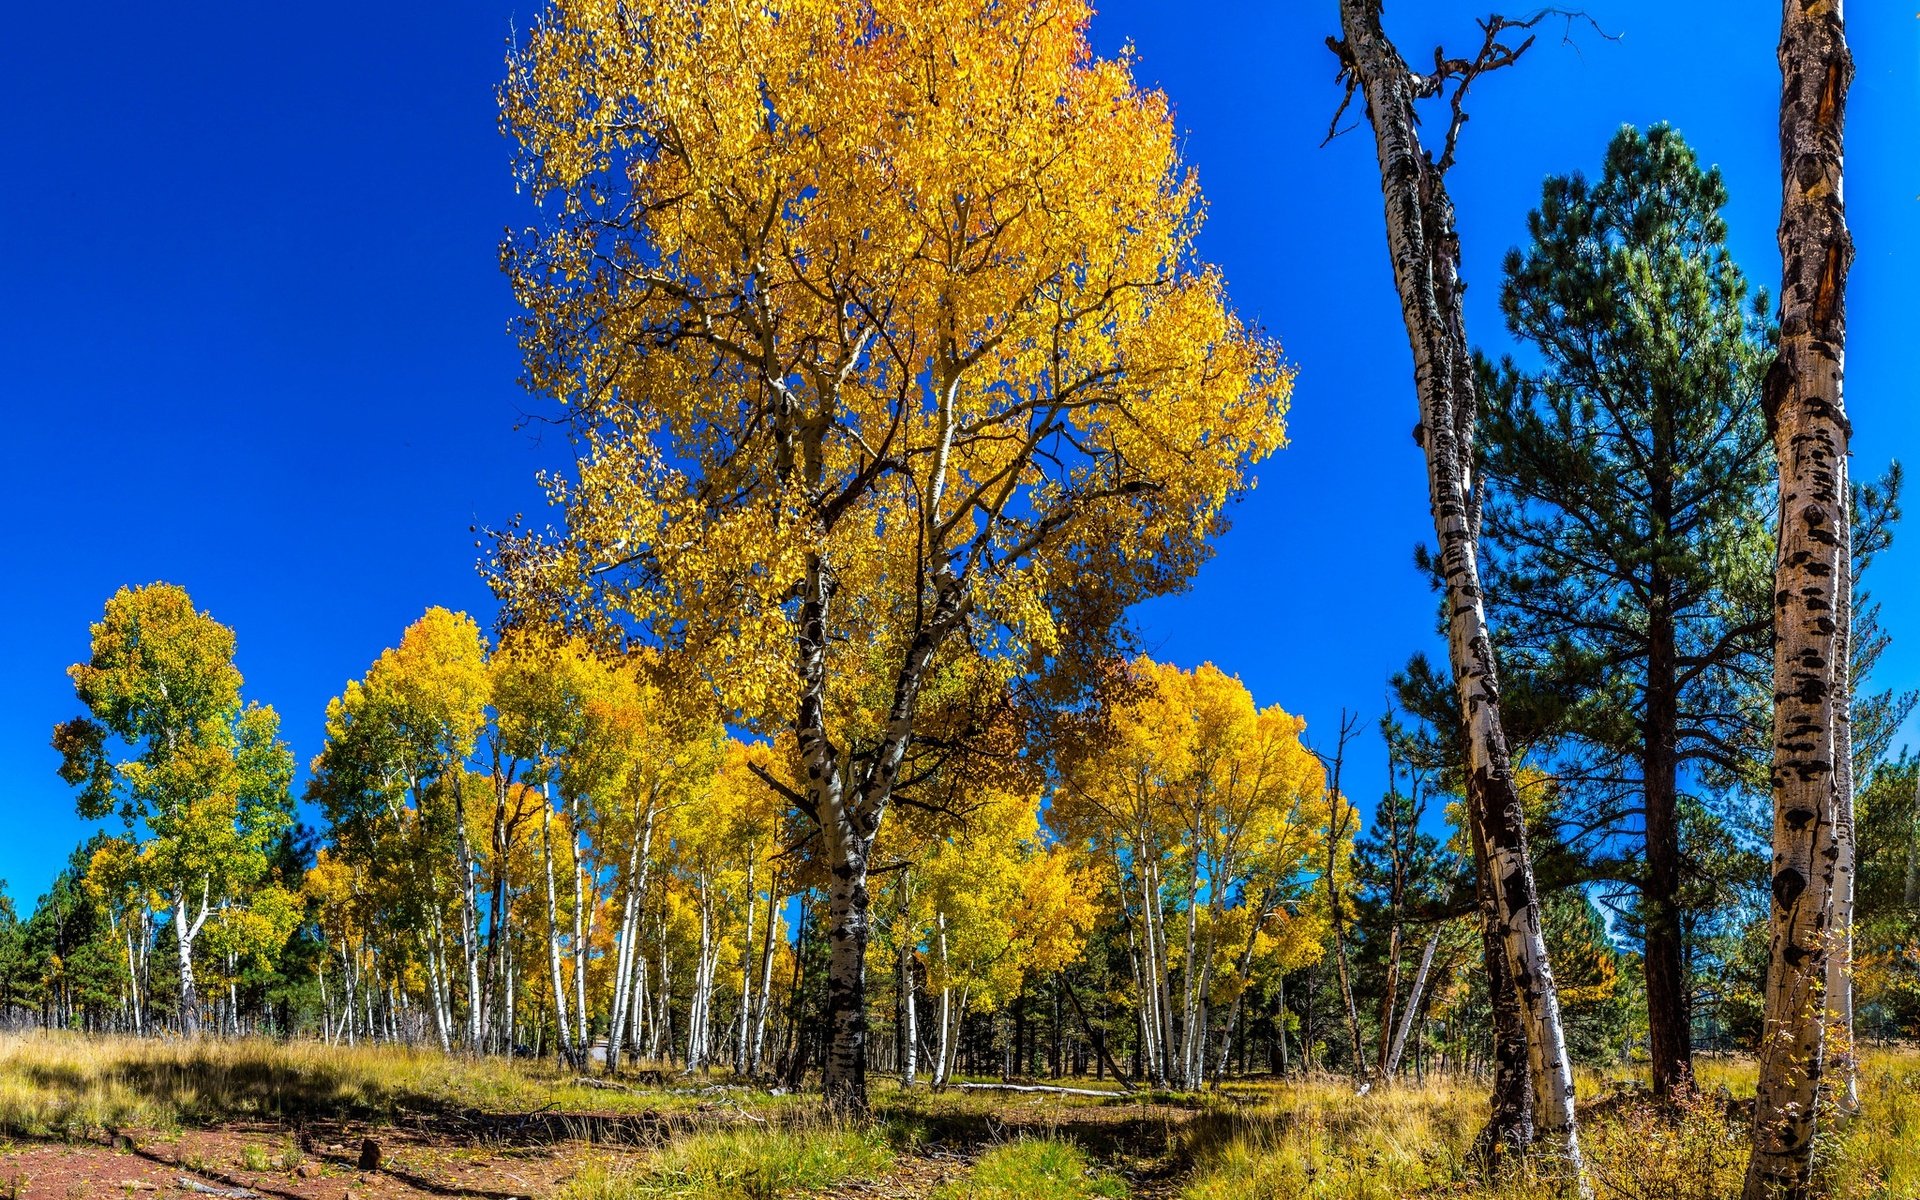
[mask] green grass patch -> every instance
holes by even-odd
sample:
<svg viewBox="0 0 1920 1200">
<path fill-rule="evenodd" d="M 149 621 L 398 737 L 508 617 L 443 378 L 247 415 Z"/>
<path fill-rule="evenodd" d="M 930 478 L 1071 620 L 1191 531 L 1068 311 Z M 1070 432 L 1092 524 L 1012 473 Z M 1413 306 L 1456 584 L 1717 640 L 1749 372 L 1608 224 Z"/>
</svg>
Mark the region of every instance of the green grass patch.
<svg viewBox="0 0 1920 1200">
<path fill-rule="evenodd" d="M 943 1185 L 934 1194 L 934 1200 L 1121 1200 L 1127 1195 L 1127 1188 L 1120 1178 L 1093 1170 L 1083 1152 L 1074 1144 L 1056 1140 L 1021 1139 L 989 1151 L 961 1178 Z"/>
<path fill-rule="evenodd" d="M 636 1166 L 594 1164 L 579 1173 L 560 1194 L 563 1200 L 771 1200 L 824 1191 L 851 1180 L 870 1178 L 885 1172 L 894 1159 L 884 1131 L 844 1129 L 770 1129 L 759 1127 L 698 1133 L 679 1140 Z"/>
</svg>

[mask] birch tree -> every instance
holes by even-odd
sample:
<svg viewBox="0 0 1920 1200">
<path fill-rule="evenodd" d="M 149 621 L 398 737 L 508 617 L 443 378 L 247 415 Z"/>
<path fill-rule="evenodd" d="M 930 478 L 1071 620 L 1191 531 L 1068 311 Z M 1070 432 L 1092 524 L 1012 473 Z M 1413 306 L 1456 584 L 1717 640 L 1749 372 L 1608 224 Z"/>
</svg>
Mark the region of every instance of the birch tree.
<svg viewBox="0 0 1920 1200">
<path fill-rule="evenodd" d="M 341 846 L 408 898 L 402 929 L 410 932 L 426 971 L 429 1006 L 444 1049 L 459 1044 L 477 1051 L 482 1041 L 482 931 L 479 895 L 488 812 L 470 802 L 485 793 L 469 779 L 469 765 L 486 722 L 491 693 L 486 641 L 472 618 L 435 606 L 407 629 L 398 645 L 382 652 L 360 680 L 353 680 L 327 708 L 327 743 L 314 761 L 313 794 Z"/>
<path fill-rule="evenodd" d="M 1329 40 L 1340 61 L 1349 101 L 1359 93 L 1375 138 L 1393 277 L 1413 355 L 1419 416 L 1414 435 L 1425 451 L 1427 484 L 1443 582 L 1449 655 L 1466 755 L 1466 790 L 1469 814 L 1485 848 L 1492 903 L 1484 909 L 1503 948 L 1524 1020 L 1534 1092 L 1536 1130 L 1584 1192 L 1586 1183 L 1575 1123 L 1573 1083 L 1527 843 L 1526 823 L 1502 724 L 1498 679 L 1479 575 L 1479 497 L 1472 471 L 1476 386 L 1462 308 L 1458 231 L 1445 181 L 1465 118 L 1465 91 L 1481 74 L 1514 62 L 1532 41 L 1504 42 L 1527 26 L 1495 16 L 1482 23 L 1484 43 L 1473 59 L 1437 58 L 1432 74 L 1416 74 L 1381 27 L 1381 0 L 1339 0 L 1343 38 Z M 1450 116 L 1437 159 L 1420 141 L 1416 102 L 1444 95 L 1451 84 Z"/>
<path fill-rule="evenodd" d="M 1345 874 L 1356 815 L 1328 785 L 1320 763 L 1300 741 L 1304 722 L 1276 706 L 1258 710 L 1244 684 L 1209 664 L 1190 672 L 1141 658 L 1117 685 L 1100 733 L 1059 749 L 1064 764 L 1049 818 L 1061 835 L 1093 856 L 1126 924 L 1139 1003 L 1142 1047 L 1157 1084 L 1192 1089 L 1204 1082 L 1213 1023 L 1211 1009 L 1223 960 L 1235 986 L 1219 990 L 1238 996 L 1256 937 L 1326 864 Z"/>
<path fill-rule="evenodd" d="M 508 243 L 505 258 L 527 316 L 523 341 L 530 386 L 564 407 L 579 449 L 571 476 L 549 480 L 566 528 L 553 539 L 510 534 L 497 556 L 506 597 L 535 596 L 687 652 L 741 722 L 794 731 L 805 787 L 789 799 L 822 832 L 829 916 L 827 1103 L 851 1111 L 866 1106 L 868 863 L 927 694 L 960 660 L 983 659 L 1009 674 L 1096 660 L 1131 601 L 1184 586 L 1253 464 L 1279 446 L 1290 377 L 1272 343 L 1233 316 L 1220 275 L 1195 256 L 1200 193 L 1179 159 L 1167 100 L 1133 82 L 1127 63 L 1091 55 L 1086 4 L 815 0 L 772 8 L 661 0 L 619 6 L 554 0 L 513 55 L 501 109 L 540 222 Z"/>
<path fill-rule="evenodd" d="M 171 913 L 178 964 L 180 1025 L 189 1037 L 200 1032 L 202 998 L 196 984 L 194 950 L 201 933 L 221 909 L 247 906 L 250 888 L 267 873 L 269 849 L 293 821 L 291 754 L 278 737 L 279 719 L 272 708 L 241 702 L 242 674 L 233 666 L 234 633 L 204 612 L 196 612 L 186 591 L 174 585 L 160 583 L 117 591 L 91 630 L 91 657 L 68 670 L 86 714 L 55 727 L 53 745 L 61 753 L 60 777 L 80 791 L 76 807 L 86 820 L 120 817 L 138 854 L 131 868 Z"/>
<path fill-rule="evenodd" d="M 1853 822 L 1850 767 L 1848 637 L 1852 599 L 1847 417 L 1842 392 L 1845 338 L 1845 289 L 1853 248 L 1845 217 L 1842 182 L 1845 105 L 1853 71 L 1840 0 L 1785 0 L 1778 56 L 1782 77 L 1780 115 L 1782 206 L 1778 237 L 1783 263 L 1778 354 L 1766 380 L 1763 401 L 1779 467 L 1780 508 L 1774 594 L 1773 826 L 1770 943 L 1747 1200 L 1805 1196 L 1809 1192 L 1818 1095 L 1825 1063 L 1830 941 L 1850 934 L 1831 925 L 1837 871 L 1851 883 Z"/>
</svg>

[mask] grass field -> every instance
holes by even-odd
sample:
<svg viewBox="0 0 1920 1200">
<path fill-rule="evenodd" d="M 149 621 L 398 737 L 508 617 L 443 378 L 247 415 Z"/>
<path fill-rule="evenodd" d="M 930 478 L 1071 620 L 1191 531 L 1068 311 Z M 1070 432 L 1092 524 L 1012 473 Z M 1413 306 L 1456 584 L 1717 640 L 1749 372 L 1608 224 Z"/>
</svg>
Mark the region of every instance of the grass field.
<svg viewBox="0 0 1920 1200">
<path fill-rule="evenodd" d="M 137 1041 L 34 1034 L 0 1042 L 0 1200 L 178 1189 L 183 1178 L 285 1197 L 374 1198 L 555 1196 L 567 1200 L 747 1200 L 848 1195 L 933 1200 L 1240 1200 L 1547 1197 L 1556 1190 L 1523 1162 L 1486 1177 L 1466 1157 L 1486 1104 L 1479 1081 L 1449 1078 L 1357 1096 L 1341 1079 L 1242 1082 L 1208 1095 L 1097 1098 L 1059 1095 L 879 1090 L 874 1121 L 854 1127 L 821 1120 L 814 1099 L 644 1071 L 598 1087 L 551 1067 L 383 1047 L 340 1048 L 307 1043 Z M 1703 1062 L 1701 1098 L 1682 1109 L 1661 1109 L 1611 1077 L 1582 1078 L 1583 1134 L 1599 1198 L 1707 1200 L 1736 1194 L 1744 1162 L 1744 1129 L 1729 1120 L 1719 1089 L 1750 1094 L 1753 1072 L 1741 1063 Z M 1920 1054 L 1884 1052 L 1869 1056 L 1862 1076 L 1863 1113 L 1850 1126 L 1822 1135 L 1820 1193 L 1838 1200 L 1920 1198 Z M 367 1169 L 358 1156 L 368 1138 L 381 1147 L 381 1165 Z"/>
</svg>

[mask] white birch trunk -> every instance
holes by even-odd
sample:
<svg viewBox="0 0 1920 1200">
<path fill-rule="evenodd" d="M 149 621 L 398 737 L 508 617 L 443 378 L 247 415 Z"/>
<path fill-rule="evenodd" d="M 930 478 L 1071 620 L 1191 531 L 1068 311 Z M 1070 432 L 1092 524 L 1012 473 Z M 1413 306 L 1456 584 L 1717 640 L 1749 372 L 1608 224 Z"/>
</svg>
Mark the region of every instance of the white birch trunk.
<svg viewBox="0 0 1920 1200">
<path fill-rule="evenodd" d="M 946 921 L 944 913 L 936 913 L 936 952 L 941 963 L 943 984 L 940 993 L 938 1012 L 939 1023 L 937 1057 L 932 1085 L 936 1090 L 944 1087 L 948 1081 L 950 1060 L 949 1051 L 952 1010 L 952 988 L 947 976 L 948 958 L 948 946 L 946 936 Z"/>
<path fill-rule="evenodd" d="M 1440 168 L 1419 142 L 1414 101 L 1446 81 L 1415 76 L 1380 27 L 1380 0 L 1340 0 L 1343 67 L 1363 95 L 1376 143 L 1392 269 L 1413 354 L 1429 494 L 1447 603 L 1449 656 L 1460 708 L 1472 802 L 1478 797 L 1483 812 L 1498 933 L 1521 1004 L 1534 1085 L 1536 1129 L 1583 1195 L 1590 1194 L 1577 1137 L 1572 1070 L 1544 939 L 1521 806 L 1503 729 L 1493 650 L 1479 579 L 1475 494 L 1471 474 L 1475 387 L 1461 304 L 1457 229 Z"/>
<path fill-rule="evenodd" d="M 571 1027 L 568 1020 L 566 991 L 561 963 L 559 921 L 557 907 L 557 890 L 553 862 L 553 849 L 550 831 L 552 814 L 551 803 L 544 805 L 542 828 L 542 842 L 545 871 L 545 889 L 548 954 L 555 1011 L 556 1031 L 559 1051 L 568 1062 L 579 1065 L 572 1042 Z"/>
<path fill-rule="evenodd" d="M 461 887 L 459 895 L 461 947 L 467 987 L 466 1044 L 475 1054 L 481 1049 L 484 1014 L 484 1005 L 481 981 L 477 895 L 475 884 L 477 865 L 466 825 L 466 810 L 460 781 L 456 778 L 453 784 Z"/>
<path fill-rule="evenodd" d="M 576 795 L 569 804 L 572 817 L 569 841 L 573 875 L 574 907 L 572 917 L 573 934 L 572 955 L 576 1033 L 574 1043 L 578 1067 L 585 1070 L 590 1042 L 589 1018 L 590 1014 L 586 994 L 586 968 L 590 945 L 591 923 L 593 915 L 588 886 L 585 879 L 586 868 L 580 849 L 583 834 L 580 801 Z"/>
<path fill-rule="evenodd" d="M 753 986 L 752 950 L 757 907 L 755 886 L 756 866 L 753 856 L 749 851 L 745 887 L 744 922 L 740 967 L 740 994 L 735 1022 L 734 1053 L 734 1070 L 742 1075 L 749 1069 Z"/>
<path fill-rule="evenodd" d="M 1395 1076 L 1416 1013 L 1420 1005 L 1441 931 L 1436 927 L 1427 940 L 1400 1020 L 1395 1030 L 1387 1058 L 1382 1071 L 1383 1080 L 1391 1081 Z"/>
<path fill-rule="evenodd" d="M 760 1073 L 764 1058 L 765 1036 L 769 1014 L 778 906 L 779 878 L 777 872 L 768 890 L 767 919 L 763 928 L 759 987 L 757 992 L 750 1069 L 755 1076 Z"/>
</svg>

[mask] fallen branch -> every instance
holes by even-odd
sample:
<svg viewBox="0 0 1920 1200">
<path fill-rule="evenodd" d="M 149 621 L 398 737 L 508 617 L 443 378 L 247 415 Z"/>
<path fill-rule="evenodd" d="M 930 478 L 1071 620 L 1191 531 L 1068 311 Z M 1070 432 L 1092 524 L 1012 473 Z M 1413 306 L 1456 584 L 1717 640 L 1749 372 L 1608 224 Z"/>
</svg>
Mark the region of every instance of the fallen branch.
<svg viewBox="0 0 1920 1200">
<path fill-rule="evenodd" d="M 574 1078 L 573 1085 L 602 1090 L 610 1090 L 623 1092 L 631 1094 L 637 1094 L 637 1089 L 621 1083 L 584 1076 Z"/>
<path fill-rule="evenodd" d="M 979 1083 L 961 1082 L 950 1085 L 960 1090 L 1001 1091 L 1075 1095 L 1102 1098 L 1119 1098 L 1125 1096 L 1124 1092 L 1114 1090 L 1078 1088 L 1053 1085 L 1028 1085 L 1008 1083 Z"/>
<path fill-rule="evenodd" d="M 195 1193 L 234 1200 L 258 1200 L 260 1193 L 246 1188 L 220 1188 L 207 1185 L 181 1175 L 177 1180 L 177 1185 L 181 1188 Z"/>
</svg>

